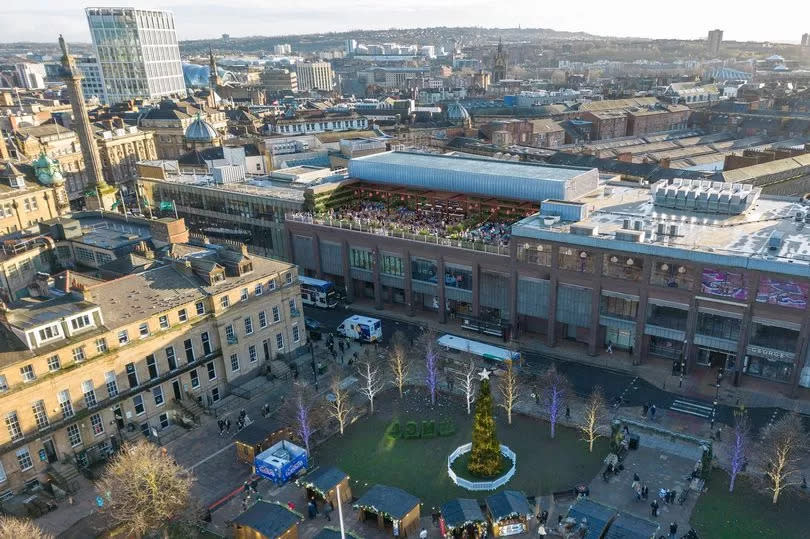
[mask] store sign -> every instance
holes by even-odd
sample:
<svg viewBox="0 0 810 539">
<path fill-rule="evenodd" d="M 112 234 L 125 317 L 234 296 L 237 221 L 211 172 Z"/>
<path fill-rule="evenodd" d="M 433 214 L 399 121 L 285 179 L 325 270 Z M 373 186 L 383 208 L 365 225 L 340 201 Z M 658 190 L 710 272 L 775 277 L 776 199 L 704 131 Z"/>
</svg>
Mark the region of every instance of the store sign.
<svg viewBox="0 0 810 539">
<path fill-rule="evenodd" d="M 779 351 L 755 345 L 747 345 L 747 354 L 755 356 L 762 357 L 768 360 L 774 361 L 793 362 L 795 356 L 791 353 Z"/>
<path fill-rule="evenodd" d="M 525 530 L 524 524 L 520 523 L 515 524 L 510 524 L 499 527 L 499 536 L 507 536 L 519 534 L 524 532 Z"/>
</svg>

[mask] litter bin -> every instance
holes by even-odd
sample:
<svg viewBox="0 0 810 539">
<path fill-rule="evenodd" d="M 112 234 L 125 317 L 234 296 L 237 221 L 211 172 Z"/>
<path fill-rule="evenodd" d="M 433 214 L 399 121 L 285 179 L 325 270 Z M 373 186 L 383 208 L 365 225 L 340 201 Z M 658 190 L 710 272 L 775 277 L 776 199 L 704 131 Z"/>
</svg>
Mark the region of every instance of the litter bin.
<svg viewBox="0 0 810 539">
<path fill-rule="evenodd" d="M 632 450 L 637 450 L 639 446 L 640 436 L 637 434 L 631 434 L 629 438 L 629 449 Z"/>
</svg>

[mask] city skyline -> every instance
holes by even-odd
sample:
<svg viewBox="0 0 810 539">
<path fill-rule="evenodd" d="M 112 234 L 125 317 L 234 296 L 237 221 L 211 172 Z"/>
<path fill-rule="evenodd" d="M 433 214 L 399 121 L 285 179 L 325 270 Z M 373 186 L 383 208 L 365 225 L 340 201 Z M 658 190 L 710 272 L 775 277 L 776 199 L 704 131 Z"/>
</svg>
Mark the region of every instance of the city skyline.
<svg viewBox="0 0 810 539">
<path fill-rule="evenodd" d="M 765 41 L 796 43 L 808 29 L 805 23 L 810 7 L 800 7 L 783 0 L 775 3 L 770 11 L 774 16 L 764 20 L 751 18 L 744 10 L 726 10 L 722 5 L 688 0 L 662 16 L 640 0 L 627 0 L 614 4 L 586 1 L 571 9 L 554 12 L 536 8 L 536 4 L 528 0 L 515 0 L 508 12 L 493 12 L 489 10 L 490 3 L 483 0 L 469 0 L 462 5 L 451 0 L 415 0 L 403 6 L 382 5 L 365 0 L 353 2 L 349 5 L 313 0 L 305 6 L 269 6 L 257 0 L 239 0 L 227 6 L 209 1 L 175 0 L 159 7 L 174 12 L 177 23 L 178 36 L 180 40 L 215 39 L 225 32 L 233 37 L 254 36 L 276 36 L 315 33 L 444 26 L 523 27 L 587 33 L 605 36 L 650 38 L 703 39 L 710 28 L 724 28 L 724 39 L 735 41 Z M 143 2 L 88 3 L 84 0 L 33 0 L 23 5 L 0 7 L 0 18 L 15 21 L 4 33 L 3 42 L 29 41 L 44 42 L 55 40 L 54 34 L 62 33 L 68 41 L 90 43 L 90 37 L 84 13 L 86 7 L 123 6 L 141 8 L 155 7 Z M 779 17 L 780 12 L 791 9 L 795 16 Z M 694 16 L 699 11 L 700 17 L 697 24 Z"/>
</svg>

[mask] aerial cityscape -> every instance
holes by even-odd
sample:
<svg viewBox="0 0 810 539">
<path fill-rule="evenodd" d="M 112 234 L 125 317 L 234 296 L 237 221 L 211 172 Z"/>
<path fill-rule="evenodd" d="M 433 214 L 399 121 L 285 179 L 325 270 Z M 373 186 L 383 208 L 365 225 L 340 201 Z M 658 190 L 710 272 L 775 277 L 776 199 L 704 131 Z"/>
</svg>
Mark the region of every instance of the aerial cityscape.
<svg viewBox="0 0 810 539">
<path fill-rule="evenodd" d="M 242 0 L 226 5 L 180 2 L 170 10 L 41 1 L 0 9 L 5 24 L 0 39 L 0 416 L 0 539 L 175 538 L 302 539 L 472 539 L 503 536 L 576 539 L 803 539 L 810 530 L 810 7 L 774 4 L 761 15 L 723 5 L 657 6 L 634 1 L 555 8 L 521 0 L 503 7 L 474 0 L 389 5 L 361 2 L 279 6 Z"/>
</svg>

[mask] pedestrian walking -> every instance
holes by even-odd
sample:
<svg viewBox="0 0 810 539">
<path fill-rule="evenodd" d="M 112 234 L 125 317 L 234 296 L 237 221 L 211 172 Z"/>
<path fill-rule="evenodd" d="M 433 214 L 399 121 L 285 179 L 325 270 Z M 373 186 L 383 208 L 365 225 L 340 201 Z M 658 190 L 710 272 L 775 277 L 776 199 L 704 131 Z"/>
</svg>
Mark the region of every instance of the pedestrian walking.
<svg viewBox="0 0 810 539">
<path fill-rule="evenodd" d="M 540 523 L 538 527 L 538 537 L 541 538 L 545 538 L 547 534 L 545 527 L 543 523 Z"/>
<path fill-rule="evenodd" d="M 643 500 L 647 500 L 649 491 L 648 487 L 645 483 L 643 486 L 642 484 L 642 496 Z"/>
<path fill-rule="evenodd" d="M 642 411 L 642 415 L 645 419 L 647 417 L 650 406 L 650 403 L 648 402 L 643 405 Z"/>
<path fill-rule="evenodd" d="M 324 515 L 327 521 L 331 521 L 331 519 L 330 515 L 334 507 L 331 501 L 328 501 L 328 502 L 324 504 L 324 508 L 323 509 Z"/>
<path fill-rule="evenodd" d="M 613 346 L 612 341 L 608 341 L 607 350 L 608 355 L 613 355 Z"/>
<path fill-rule="evenodd" d="M 315 502 L 314 498 L 311 498 L 308 503 L 308 516 L 310 520 L 315 518 L 318 512 L 316 503 Z"/>
<path fill-rule="evenodd" d="M 338 341 L 338 345 L 341 355 L 343 354 L 345 346 L 343 341 Z"/>
<path fill-rule="evenodd" d="M 670 533 L 670 539 L 676 539 L 677 537 L 677 531 L 678 527 L 677 523 L 673 522 L 670 525 L 669 529 Z"/>
<path fill-rule="evenodd" d="M 231 426 L 231 422 L 229 418 L 226 418 L 225 420 L 225 424 L 226 432 L 229 433 L 230 433 Z"/>
<path fill-rule="evenodd" d="M 246 498 L 244 498 L 241 503 L 242 511 L 243 512 L 245 512 L 247 509 L 248 503 L 248 499 Z"/>
<path fill-rule="evenodd" d="M 650 503 L 651 509 L 651 516 L 653 517 L 657 517 L 658 515 L 659 504 L 656 498 Z"/>
<path fill-rule="evenodd" d="M 656 408 L 654 404 L 651 406 L 649 410 L 650 414 L 650 419 L 653 420 L 654 420 L 656 411 Z"/>
<path fill-rule="evenodd" d="M 220 419 L 219 418 L 217 422 L 219 430 L 219 434 L 221 437 L 223 433 L 225 428 L 225 424 L 224 420 Z"/>
<path fill-rule="evenodd" d="M 536 387 L 535 387 L 533 392 L 533 396 L 537 405 L 541 404 L 540 403 L 540 394 Z"/>
<path fill-rule="evenodd" d="M 636 482 L 640 482 L 640 478 L 638 474 L 636 473 L 634 473 L 633 477 L 633 481 Z"/>
<path fill-rule="evenodd" d="M 428 535 L 427 529 L 423 528 L 422 529 L 420 532 L 419 537 L 421 539 L 427 539 Z"/>
<path fill-rule="evenodd" d="M 540 515 L 539 520 L 541 524 L 546 524 L 548 519 L 549 514 L 547 510 L 543 510 Z"/>
</svg>

